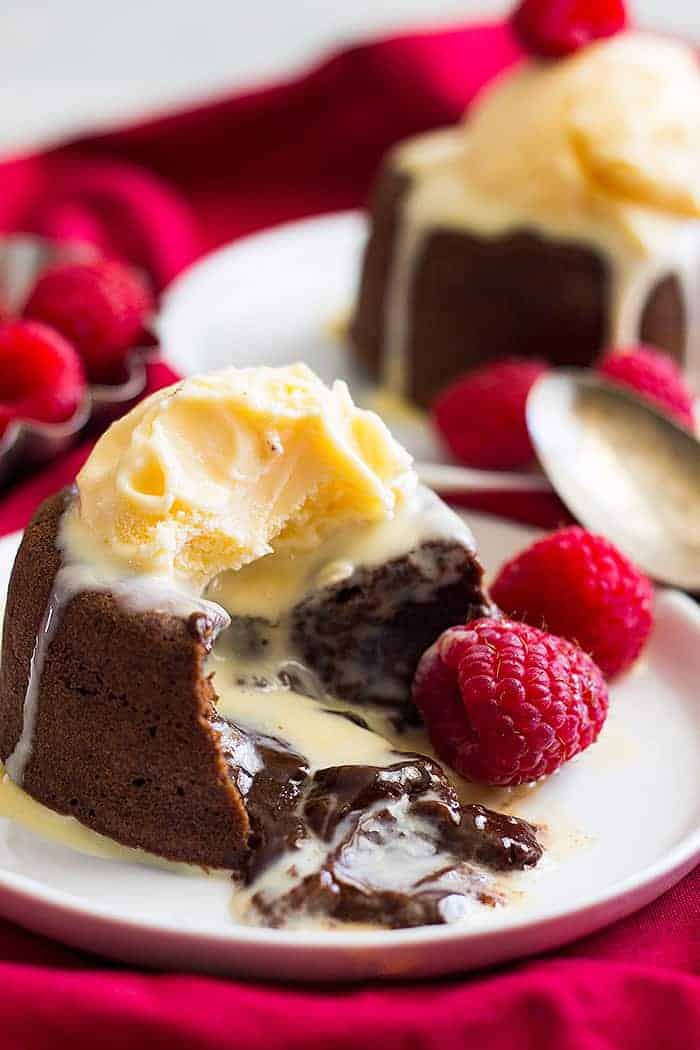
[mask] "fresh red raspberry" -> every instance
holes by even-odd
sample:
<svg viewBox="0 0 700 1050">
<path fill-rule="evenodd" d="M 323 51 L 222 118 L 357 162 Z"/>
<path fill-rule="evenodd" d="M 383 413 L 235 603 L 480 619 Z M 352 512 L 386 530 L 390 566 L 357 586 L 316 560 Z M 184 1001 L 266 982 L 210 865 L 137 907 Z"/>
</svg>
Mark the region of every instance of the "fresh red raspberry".
<svg viewBox="0 0 700 1050">
<path fill-rule="evenodd" d="M 16 419 L 50 422 L 64 421 L 74 413 L 85 394 L 86 382 L 82 362 L 74 349 L 58 332 L 40 323 L 24 321 L 12 321 L 0 325 L 0 434 L 4 433 L 9 423 Z"/>
<path fill-rule="evenodd" d="M 545 58 L 555 58 L 571 54 L 594 41 L 613 35 L 625 27 L 627 20 L 624 0 L 522 0 L 511 17 L 511 24 L 522 47 L 534 56 Z"/>
<path fill-rule="evenodd" d="M 598 364 L 598 372 L 609 380 L 630 388 L 671 416 L 684 426 L 691 430 L 695 427 L 693 404 L 693 397 L 685 382 L 682 374 L 673 358 L 668 354 L 648 346 L 640 346 L 607 353 Z"/>
<path fill-rule="evenodd" d="M 486 469 L 512 469 L 530 464 L 534 455 L 525 420 L 525 405 L 531 386 L 548 368 L 545 362 L 537 359 L 507 358 L 473 370 L 451 384 L 439 395 L 433 406 L 434 422 L 454 455 L 468 466 Z"/>
<path fill-rule="evenodd" d="M 608 702 L 606 686 L 601 671 L 589 656 L 572 643 L 528 625 L 504 619 L 484 618 L 448 629 L 422 657 L 413 682 L 413 698 L 423 716 L 435 751 L 465 778 L 494 785 L 509 786 L 530 782 L 553 772 L 596 740 L 606 717 Z"/>
<path fill-rule="evenodd" d="M 650 633 L 653 622 L 653 592 L 649 580 L 606 538 L 590 533 L 577 525 L 554 533 L 535 543 L 504 565 L 491 589 L 492 598 L 508 615 L 554 632 L 575 642 L 589 653 L 609 678 L 631 665 L 639 654 Z"/>
<path fill-rule="evenodd" d="M 145 320 L 153 305 L 151 294 L 145 281 L 137 271 L 117 261 L 99 259 L 94 261 L 57 265 L 40 277 L 24 309 L 25 316 L 52 325 L 74 344 L 84 361 L 89 379 L 94 382 L 112 382 L 122 373 L 125 357 L 140 335 Z"/>
</svg>

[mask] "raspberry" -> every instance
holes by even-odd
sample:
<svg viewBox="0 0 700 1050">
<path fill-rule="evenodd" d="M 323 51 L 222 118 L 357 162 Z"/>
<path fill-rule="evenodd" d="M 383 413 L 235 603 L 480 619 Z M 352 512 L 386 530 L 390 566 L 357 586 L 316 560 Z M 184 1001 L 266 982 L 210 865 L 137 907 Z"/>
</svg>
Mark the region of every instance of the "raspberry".
<svg viewBox="0 0 700 1050">
<path fill-rule="evenodd" d="M 99 259 L 95 261 L 57 265 L 40 277 L 24 309 L 25 316 L 52 325 L 74 344 L 84 361 L 89 378 L 95 382 L 110 382 L 121 374 L 126 354 L 140 335 L 146 317 L 153 305 L 149 288 L 137 271 L 116 261 Z"/>
<path fill-rule="evenodd" d="M 533 544 L 503 567 L 491 589 L 492 598 L 509 615 L 554 632 L 575 642 L 588 652 L 607 676 L 613 676 L 629 666 L 638 656 L 651 631 L 653 592 L 649 581 L 609 540 L 573 525 L 554 533 Z"/>
<path fill-rule="evenodd" d="M 626 26 L 627 18 L 623 0 L 523 0 L 511 16 L 511 25 L 522 47 L 532 55 L 544 58 L 556 58 L 571 54 L 595 40 L 611 36 Z"/>
<path fill-rule="evenodd" d="M 469 372 L 449 386 L 439 395 L 433 407 L 434 422 L 454 455 L 468 466 L 487 469 L 510 469 L 530 464 L 534 455 L 525 420 L 525 406 L 530 387 L 548 368 L 544 361 L 533 359 L 507 358 Z"/>
<path fill-rule="evenodd" d="M 674 359 L 668 354 L 647 345 L 607 353 L 598 363 L 598 372 L 609 380 L 632 389 L 689 429 L 695 429 L 693 398 Z"/>
<path fill-rule="evenodd" d="M 530 626 L 505 619 L 484 618 L 446 630 L 420 660 L 413 683 L 413 698 L 424 718 L 433 745 L 438 754 L 465 778 L 495 785 L 510 786 L 530 782 L 551 773 L 595 741 L 605 720 L 608 702 L 605 680 L 593 660 L 574 644 Z"/>
<path fill-rule="evenodd" d="M 82 362 L 73 347 L 56 331 L 42 324 L 33 322 L 13 321 L 0 325 L 0 434 L 4 433 L 9 423 L 17 418 L 48 422 L 58 422 L 66 420 L 74 413 L 85 394 L 86 384 Z"/>
</svg>

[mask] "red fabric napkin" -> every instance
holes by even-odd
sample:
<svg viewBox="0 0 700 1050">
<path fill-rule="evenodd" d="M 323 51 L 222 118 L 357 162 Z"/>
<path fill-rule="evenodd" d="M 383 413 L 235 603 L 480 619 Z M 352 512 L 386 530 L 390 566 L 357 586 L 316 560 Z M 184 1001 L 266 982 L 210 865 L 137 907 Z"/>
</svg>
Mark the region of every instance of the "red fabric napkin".
<svg viewBox="0 0 700 1050">
<path fill-rule="evenodd" d="M 0 923 L 0 1032 L 4 1049 L 147 1046 L 155 1050 L 211 1050 L 237 1045 L 268 1049 L 381 1046 L 388 1050 L 492 1050 L 603 1050 L 612 1046 L 648 1050 L 700 1046 L 700 871 L 641 913 L 547 958 L 520 963 L 486 974 L 407 985 L 374 984 L 347 988 L 283 987 L 206 978 L 135 973 Z M 407 36 L 345 51 L 300 80 L 0 166 L 0 229 L 29 229 L 60 237 L 79 235 L 148 268 L 159 288 L 200 252 L 239 235 L 276 222 L 362 203 L 380 158 L 392 142 L 426 128 L 455 120 L 480 84 L 517 57 L 516 47 L 503 27 L 489 26 L 442 34 Z M 72 478 L 90 448 L 84 444 L 51 468 L 11 491 L 0 504 L 0 533 L 21 527 L 43 497 Z M 171 381 L 172 373 L 158 365 L 151 367 L 150 387 Z M 538 506 L 527 511 L 533 521 L 560 510 Z"/>
</svg>

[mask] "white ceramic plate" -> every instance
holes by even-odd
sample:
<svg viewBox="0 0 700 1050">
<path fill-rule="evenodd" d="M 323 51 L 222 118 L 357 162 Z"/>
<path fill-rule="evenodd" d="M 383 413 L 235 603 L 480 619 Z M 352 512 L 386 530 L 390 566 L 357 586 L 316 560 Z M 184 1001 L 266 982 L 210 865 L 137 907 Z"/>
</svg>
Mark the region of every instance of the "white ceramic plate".
<svg viewBox="0 0 700 1050">
<path fill-rule="evenodd" d="M 354 298 L 367 226 L 363 213 L 351 211 L 289 223 L 233 242 L 195 263 L 167 288 L 156 323 L 165 357 L 183 374 L 237 365 L 280 364 L 303 359 L 327 381 L 340 376 L 354 382 L 362 381 L 362 372 L 351 362 L 337 328 L 348 316 Z"/>
<path fill-rule="evenodd" d="M 700 706 L 696 695 L 700 672 L 700 611 L 689 599 L 670 591 L 658 595 L 656 630 L 642 662 L 613 689 L 611 715 L 598 744 L 513 807 L 514 812 L 550 826 L 553 846 L 535 871 L 515 876 L 523 897 L 498 910 L 484 908 L 478 919 L 463 927 L 431 927 L 397 932 L 311 933 L 253 929 L 236 926 L 229 912 L 232 886 L 225 877 L 181 875 L 140 864 L 104 860 L 79 853 L 0 817 L 0 912 L 23 925 L 76 946 L 140 964 L 290 980 L 320 980 L 433 975 L 473 968 L 552 948 L 601 927 L 643 906 L 673 885 L 700 860 Z M 478 515 L 469 517 L 489 569 L 531 540 L 533 531 Z M 18 537 L 0 540 L 0 595 L 4 593 Z"/>
</svg>

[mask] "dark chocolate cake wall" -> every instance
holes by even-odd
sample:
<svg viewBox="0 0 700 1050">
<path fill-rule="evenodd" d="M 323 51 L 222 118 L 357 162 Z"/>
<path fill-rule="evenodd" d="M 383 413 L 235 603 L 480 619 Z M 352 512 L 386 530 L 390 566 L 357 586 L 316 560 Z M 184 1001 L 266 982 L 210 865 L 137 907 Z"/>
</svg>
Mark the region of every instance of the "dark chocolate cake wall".
<svg viewBox="0 0 700 1050">
<path fill-rule="evenodd" d="M 237 867 L 247 852 L 249 822 L 240 794 L 229 776 L 211 721 L 215 694 L 203 668 L 210 646 L 207 624 L 199 614 L 185 619 L 163 613 L 130 611 L 112 594 L 86 590 L 75 594 L 53 614 L 58 618 L 39 669 L 35 649 L 61 559 L 56 543 L 60 519 L 73 494 L 68 489 L 47 501 L 27 528 L 14 567 L 8 593 L 0 671 L 0 756 L 6 763 L 20 739 L 33 657 L 35 674 L 40 670 L 35 726 L 22 786 L 36 799 L 127 846 L 140 847 L 167 858 L 220 867 Z"/>
<path fill-rule="evenodd" d="M 363 259 L 358 297 L 351 325 L 350 335 L 356 353 L 375 380 L 381 378 L 386 331 L 387 297 L 402 219 L 402 203 L 411 185 L 411 177 L 397 169 L 391 161 L 387 161 L 382 167 L 371 195 L 369 237 Z"/>
</svg>

